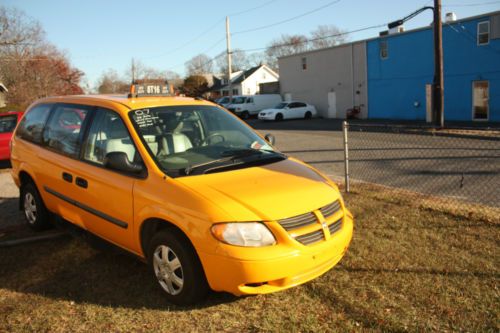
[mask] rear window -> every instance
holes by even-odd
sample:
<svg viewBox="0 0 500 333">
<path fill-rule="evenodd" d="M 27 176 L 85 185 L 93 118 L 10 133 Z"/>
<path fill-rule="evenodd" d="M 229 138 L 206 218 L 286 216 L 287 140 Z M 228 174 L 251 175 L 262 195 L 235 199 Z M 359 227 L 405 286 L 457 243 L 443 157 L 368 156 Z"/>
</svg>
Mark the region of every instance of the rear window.
<svg viewBox="0 0 500 333">
<path fill-rule="evenodd" d="M 45 104 L 41 104 L 36 106 L 29 111 L 27 113 L 23 118 L 16 132 L 16 136 L 28 141 L 35 143 L 40 144 L 42 140 L 42 134 L 44 126 L 50 111 L 52 105 Z"/>
<path fill-rule="evenodd" d="M 7 116 L 0 116 L 0 133 L 8 133 L 12 132 L 15 128 L 17 121 L 17 115 L 11 115 Z"/>
</svg>

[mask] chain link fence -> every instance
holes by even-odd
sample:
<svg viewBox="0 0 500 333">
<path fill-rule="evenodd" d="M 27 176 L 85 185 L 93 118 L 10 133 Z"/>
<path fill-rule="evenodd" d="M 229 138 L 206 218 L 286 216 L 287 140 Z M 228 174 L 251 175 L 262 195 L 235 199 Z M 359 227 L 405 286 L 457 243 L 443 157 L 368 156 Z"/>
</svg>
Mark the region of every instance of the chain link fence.
<svg viewBox="0 0 500 333">
<path fill-rule="evenodd" d="M 500 133 L 496 131 L 468 131 L 436 130 L 404 126 L 391 126 L 349 123 L 344 123 L 344 146 L 347 159 L 346 168 L 346 190 L 353 190 L 367 184 L 377 184 L 379 191 L 389 190 L 404 195 L 416 195 L 430 199 L 435 203 L 442 203 L 457 210 L 486 210 L 500 216 Z"/>
</svg>

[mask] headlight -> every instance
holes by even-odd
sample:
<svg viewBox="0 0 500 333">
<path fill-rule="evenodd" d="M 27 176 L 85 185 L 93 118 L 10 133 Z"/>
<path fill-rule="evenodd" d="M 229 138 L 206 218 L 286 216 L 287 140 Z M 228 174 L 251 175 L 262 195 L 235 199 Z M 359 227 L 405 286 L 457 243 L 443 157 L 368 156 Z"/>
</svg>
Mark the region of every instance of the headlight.
<svg viewBox="0 0 500 333">
<path fill-rule="evenodd" d="M 257 222 L 250 222 L 246 223 L 220 223 L 212 226 L 211 231 L 215 238 L 222 242 L 232 245 L 250 247 L 259 247 L 273 245 L 276 243 L 274 236 L 264 224 Z"/>
</svg>

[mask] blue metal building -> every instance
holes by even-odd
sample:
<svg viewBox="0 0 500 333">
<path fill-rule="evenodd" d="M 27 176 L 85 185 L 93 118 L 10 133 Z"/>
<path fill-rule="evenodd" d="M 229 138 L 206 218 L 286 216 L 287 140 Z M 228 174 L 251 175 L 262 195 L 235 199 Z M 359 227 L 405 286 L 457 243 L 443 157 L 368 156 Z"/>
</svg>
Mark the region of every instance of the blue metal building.
<svg viewBox="0 0 500 333">
<path fill-rule="evenodd" d="M 443 28 L 444 93 L 445 121 L 481 121 L 500 122 L 500 11 L 444 23 Z M 368 93 L 368 118 L 381 119 L 426 120 L 428 105 L 426 85 L 431 84 L 433 80 L 434 59 L 432 26 L 406 32 L 391 34 L 366 41 L 366 46 Z"/>
</svg>

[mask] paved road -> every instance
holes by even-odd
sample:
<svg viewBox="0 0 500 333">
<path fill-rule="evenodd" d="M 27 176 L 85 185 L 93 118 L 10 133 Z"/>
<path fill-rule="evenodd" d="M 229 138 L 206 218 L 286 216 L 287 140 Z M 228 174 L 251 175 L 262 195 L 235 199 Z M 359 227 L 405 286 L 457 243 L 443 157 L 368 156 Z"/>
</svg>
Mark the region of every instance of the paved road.
<svg viewBox="0 0 500 333">
<path fill-rule="evenodd" d="M 393 132 L 386 129 L 381 132 L 373 132 L 370 126 L 352 126 L 349 136 L 351 178 L 414 191 L 493 206 L 500 207 L 500 137 L 496 136 L 481 139 L 463 136 L 434 136 L 418 132 L 402 133 Z M 329 175 L 340 178 L 344 176 L 343 153 L 343 139 L 340 121 L 317 119 L 310 121 L 300 120 L 279 122 L 262 122 L 252 119 L 249 124 L 264 134 L 271 133 L 276 137 L 276 145 L 280 150 L 307 162 Z"/>
</svg>

